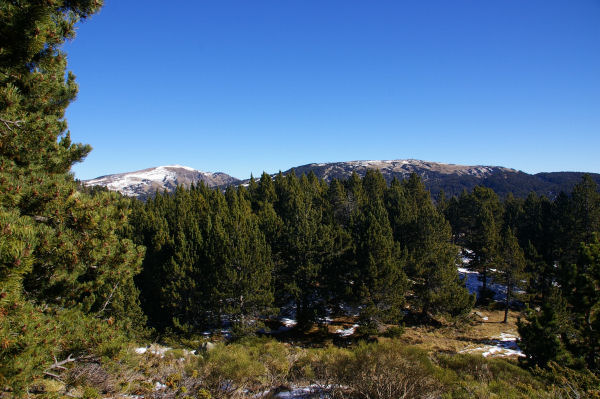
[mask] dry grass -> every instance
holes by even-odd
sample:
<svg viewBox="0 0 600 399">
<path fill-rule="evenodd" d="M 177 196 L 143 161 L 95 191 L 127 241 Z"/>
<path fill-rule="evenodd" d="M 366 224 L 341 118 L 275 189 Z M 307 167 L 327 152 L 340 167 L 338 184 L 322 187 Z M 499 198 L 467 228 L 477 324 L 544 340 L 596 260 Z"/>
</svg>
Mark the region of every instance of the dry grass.
<svg viewBox="0 0 600 399">
<path fill-rule="evenodd" d="M 413 327 L 406 327 L 404 335 L 400 338 L 404 343 L 416 346 L 429 351 L 452 353 L 458 353 L 471 347 L 478 346 L 482 343 L 499 336 L 503 333 L 518 336 L 516 324 L 517 320 L 518 312 L 511 311 L 506 324 L 502 322 L 504 315 L 503 311 L 492 311 L 479 309 L 476 311 L 488 319 L 483 321 L 480 317 L 474 316 L 472 320 L 465 324 L 460 326 L 432 327 L 425 326 Z"/>
</svg>

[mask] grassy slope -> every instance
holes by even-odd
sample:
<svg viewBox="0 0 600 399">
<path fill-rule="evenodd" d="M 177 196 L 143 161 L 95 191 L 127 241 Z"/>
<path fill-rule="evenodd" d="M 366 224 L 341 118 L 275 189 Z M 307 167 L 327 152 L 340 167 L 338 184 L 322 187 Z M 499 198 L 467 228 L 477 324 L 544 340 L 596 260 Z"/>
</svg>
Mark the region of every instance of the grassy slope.
<svg viewBox="0 0 600 399">
<path fill-rule="evenodd" d="M 407 327 L 400 338 L 378 337 L 368 344 L 351 338 L 342 341 L 334 331 L 353 325 L 354 320 L 350 318 L 335 319 L 328 327 L 314 328 L 306 333 L 291 331 L 279 337 L 279 341 L 267 338 L 248 340 L 230 344 L 220 343 L 211 352 L 195 355 L 182 348 L 136 354 L 132 347 L 127 357 L 108 365 L 79 365 L 65 373 L 65 384 L 54 381 L 38 382 L 38 393 L 58 397 L 67 394 L 72 397 L 122 397 L 126 394 L 160 398 L 247 398 L 262 393 L 267 397 L 276 397 L 276 393 L 301 387 L 337 398 L 396 398 L 406 394 L 412 398 L 546 398 L 573 397 L 573 388 L 581 395 L 584 391 L 568 379 L 549 374 L 533 373 L 519 366 L 516 357 L 494 358 L 464 352 L 489 343 L 503 333 L 516 335 L 517 312 L 511 312 L 508 323 L 501 323 L 503 312 L 479 309 L 480 315 L 461 325 L 440 327 Z M 199 345 L 186 340 L 187 347 Z"/>
</svg>

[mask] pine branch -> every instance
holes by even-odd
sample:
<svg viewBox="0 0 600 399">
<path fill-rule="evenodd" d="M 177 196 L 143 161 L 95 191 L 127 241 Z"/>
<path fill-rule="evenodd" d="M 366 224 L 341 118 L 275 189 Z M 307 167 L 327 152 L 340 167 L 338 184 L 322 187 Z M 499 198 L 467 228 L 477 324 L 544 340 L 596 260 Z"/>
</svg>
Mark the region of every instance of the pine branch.
<svg viewBox="0 0 600 399">
<path fill-rule="evenodd" d="M 13 121 L 0 118 L 0 122 L 4 123 L 4 124 L 8 129 L 12 131 L 11 125 L 15 126 L 16 127 L 21 127 L 21 123 L 25 123 L 25 121 L 23 120 L 19 120 Z"/>
<path fill-rule="evenodd" d="M 71 353 L 69 354 L 67 358 L 61 361 L 57 360 L 56 356 L 53 356 L 54 360 L 54 363 L 48 367 L 48 369 L 44 371 L 44 375 L 46 375 L 56 379 L 57 380 L 61 382 L 63 382 L 59 375 L 50 372 L 50 370 L 58 369 L 59 370 L 67 370 L 67 368 L 63 366 L 68 363 L 76 361 L 78 359 L 73 358 Z"/>
<path fill-rule="evenodd" d="M 67 358 L 61 361 L 58 361 L 56 357 L 54 355 L 54 360 L 55 362 L 49 368 L 49 370 L 56 369 L 67 370 L 65 369 L 67 368 L 62 365 L 72 362 L 74 362 L 79 359 L 72 357 L 72 354 L 69 354 Z"/>
<path fill-rule="evenodd" d="M 57 380 L 62 383 L 63 383 L 63 381 L 58 375 L 45 371 L 44 374 L 45 375 L 49 376 Z"/>
<path fill-rule="evenodd" d="M 100 310 L 97 313 L 97 315 L 99 315 L 104 312 L 107 307 L 109 304 L 115 292 L 119 285 L 119 283 L 118 283 L 114 285 L 112 290 L 107 299 Z"/>
</svg>

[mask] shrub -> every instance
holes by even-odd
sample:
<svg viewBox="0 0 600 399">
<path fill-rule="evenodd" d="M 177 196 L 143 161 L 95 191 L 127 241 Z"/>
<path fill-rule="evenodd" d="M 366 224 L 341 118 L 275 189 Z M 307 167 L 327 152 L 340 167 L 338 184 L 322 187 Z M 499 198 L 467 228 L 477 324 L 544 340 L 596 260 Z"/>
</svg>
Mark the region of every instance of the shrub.
<svg viewBox="0 0 600 399">
<path fill-rule="evenodd" d="M 375 398 L 386 399 L 431 397 L 440 392 L 439 383 L 435 380 L 433 375 L 434 367 L 429 360 L 425 352 L 404 347 L 394 341 L 388 343 L 376 344 L 361 344 L 355 349 L 348 367 L 344 368 L 341 381 L 352 389 L 357 396 L 363 398 Z"/>
<path fill-rule="evenodd" d="M 214 397 L 230 397 L 237 391 L 241 391 L 247 388 L 251 385 L 263 385 L 266 379 L 267 372 L 265 366 L 260 362 L 256 353 L 252 354 L 252 348 L 248 348 L 240 344 L 234 344 L 226 346 L 222 344 L 218 344 L 212 351 L 208 352 L 205 358 L 200 359 L 200 364 L 205 385 Z"/>
<path fill-rule="evenodd" d="M 392 326 L 385 331 L 383 335 L 390 338 L 397 338 L 403 335 L 404 333 L 404 327 L 402 326 Z"/>
</svg>

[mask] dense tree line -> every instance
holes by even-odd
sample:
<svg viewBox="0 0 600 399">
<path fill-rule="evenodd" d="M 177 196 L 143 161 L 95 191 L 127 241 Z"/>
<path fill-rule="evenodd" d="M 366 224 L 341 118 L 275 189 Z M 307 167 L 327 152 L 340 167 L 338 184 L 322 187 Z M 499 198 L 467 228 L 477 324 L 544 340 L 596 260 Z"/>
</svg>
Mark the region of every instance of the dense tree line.
<svg viewBox="0 0 600 399">
<path fill-rule="evenodd" d="M 544 366 L 552 361 L 575 368 L 586 367 L 598 373 L 600 365 L 600 243 L 600 196 L 596 183 L 588 176 L 584 176 L 570 194 L 561 193 L 553 200 L 532 193 L 525 200 L 509 196 L 502 202 L 491 189 L 478 187 L 448 201 L 440 201 L 440 205 L 453 227 L 454 241 L 464 249 L 472 267 L 480 271 L 483 277 L 491 276 L 507 286 L 506 309 L 516 286 L 524 289 L 527 294 L 523 299 L 529 307 L 519 325 L 522 346 L 530 364 Z M 484 279 L 484 289 L 479 298 L 484 301 L 488 293 Z"/>
<path fill-rule="evenodd" d="M 274 178 L 265 174 L 258 180 L 251 179 L 248 187 L 230 188 L 225 192 L 200 185 L 178 190 L 172 194 L 160 194 L 143 204 L 139 203 L 134 209 L 132 237 L 148 250 L 139 280 L 143 306 L 153 326 L 191 332 L 218 325 L 227 317 L 239 328 L 245 328 L 256 316 L 273 314 L 271 309 L 292 306 L 301 327 L 317 322 L 329 312 L 336 314 L 345 304 L 360 309 L 361 324 L 373 329 L 382 323 L 400 323 L 406 305 L 426 317 L 445 315 L 453 317 L 468 313 L 474 301 L 460 280 L 457 270 L 459 248 L 452 241 L 450 225 L 431 200 L 429 193 L 416 175 L 404 182 L 394 181 L 388 186 L 380 172 L 370 171 L 362 180 L 355 175 L 345 181 L 335 180 L 328 185 L 313 175 L 280 174 Z"/>
<path fill-rule="evenodd" d="M 0 387 L 9 387 L 15 395 L 23 394 L 37 377 L 59 378 L 62 365 L 80 360 L 118 359 L 124 344 L 143 331 L 146 325 L 187 335 L 230 321 L 236 334 L 256 330 L 256 319 L 292 306 L 301 328 L 316 322 L 348 305 L 359 311 L 359 321 L 368 330 L 375 330 L 384 323 L 400 323 L 406 310 L 426 321 L 443 316 L 452 318 L 467 314 L 475 303 L 457 274 L 461 253 L 481 275 L 484 283 L 478 299 L 482 304 L 489 300 L 488 277 L 507 286 L 506 311 L 518 287 L 525 290 L 527 310 L 518 327 L 529 364 L 544 366 L 554 362 L 573 368 L 587 368 L 598 374 L 600 366 L 600 196 L 594 180 L 585 176 L 570 194 L 560 193 L 554 200 L 533 194 L 522 200 L 509 196 L 501 200 L 493 190 L 479 187 L 447 200 L 442 194 L 435 205 L 418 176 L 387 184 L 379 172 L 369 171 L 362 180 L 356 175 L 326 184 L 311 174 L 298 177 L 295 173 L 251 179 L 248 187 L 229 188 L 224 192 L 200 185 L 157 196 L 143 204 L 103 190 L 81 190 L 69 170 L 86 156 L 91 147 L 71 142 L 63 113 L 78 91 L 72 74 L 66 72 L 66 57 L 59 47 L 74 34 L 74 24 L 97 11 L 102 2 L 91 0 L 37 2 L 23 1 L 0 2 L 0 36 L 3 40 L 0 52 Z"/>
<path fill-rule="evenodd" d="M 468 294 L 456 271 L 462 255 L 471 268 L 479 272 L 483 283 L 477 299 L 482 304 L 490 303 L 493 293 L 487 284 L 491 281 L 505 286 L 505 322 L 509 307 L 519 303 L 528 306 L 519 328 L 529 364 L 546 365 L 550 361 L 598 370 L 598 354 L 599 259 L 600 197 L 596 184 L 585 176 L 569 195 L 562 193 L 553 200 L 532 193 L 525 200 L 509 196 L 503 200 L 491 189 L 480 187 L 447 200 L 442 194 L 435 204 L 418 176 L 387 184 L 379 172 L 370 170 L 362 180 L 356 175 L 327 184 L 311 174 L 298 177 L 295 173 L 251 179 L 247 187 L 230 188 L 225 192 L 200 185 L 163 194 L 134 207 L 131 237 L 148 250 L 139 280 L 143 306 L 152 326 L 182 332 L 192 332 L 219 325 L 225 318 L 241 330 L 251 328 L 257 316 L 273 314 L 279 308 L 293 307 L 300 326 L 308 326 L 349 305 L 359 310 L 359 323 L 372 330 L 384 323 L 399 323 L 407 310 L 427 321 L 442 315 L 454 317 L 468 313 L 475 299 Z"/>
</svg>

